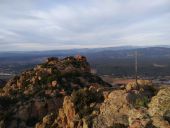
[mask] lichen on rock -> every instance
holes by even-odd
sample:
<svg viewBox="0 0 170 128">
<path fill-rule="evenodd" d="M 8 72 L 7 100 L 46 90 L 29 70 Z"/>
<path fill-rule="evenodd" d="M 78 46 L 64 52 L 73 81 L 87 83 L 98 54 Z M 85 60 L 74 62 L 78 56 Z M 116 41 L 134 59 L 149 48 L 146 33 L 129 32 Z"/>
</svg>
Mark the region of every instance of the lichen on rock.
<svg viewBox="0 0 170 128">
<path fill-rule="evenodd" d="M 156 96 L 154 96 L 149 104 L 149 113 L 153 120 L 154 125 L 161 128 L 169 128 L 170 126 L 170 122 L 168 122 L 170 118 L 170 91 L 170 87 L 165 88 L 161 89 L 160 89 Z"/>
</svg>

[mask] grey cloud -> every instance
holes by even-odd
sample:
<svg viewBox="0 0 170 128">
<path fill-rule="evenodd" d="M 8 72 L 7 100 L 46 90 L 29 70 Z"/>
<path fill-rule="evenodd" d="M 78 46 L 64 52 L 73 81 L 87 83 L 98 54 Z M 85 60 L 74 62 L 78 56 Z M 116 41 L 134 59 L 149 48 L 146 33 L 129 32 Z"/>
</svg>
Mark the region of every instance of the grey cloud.
<svg viewBox="0 0 170 128">
<path fill-rule="evenodd" d="M 33 50 L 55 49 L 68 48 L 104 46 L 131 45 L 136 45 L 137 41 L 141 45 L 153 45 L 162 44 L 163 41 L 168 45 L 170 45 L 170 39 L 169 35 L 170 29 L 170 8 L 170 0 L 150 0 L 148 3 L 148 0 L 125 0 L 105 0 L 107 1 L 99 0 L 89 0 L 85 1 L 79 0 L 71 0 L 73 1 L 65 0 L 62 1 L 58 0 L 52 0 L 47 2 L 46 0 L 13 0 L 16 2 L 11 2 L 11 0 L 0 0 L 0 47 L 8 47 L 8 50 Z M 15 49 L 12 49 L 11 46 L 16 46 Z M 2 43 L 6 42 L 6 46 Z"/>
</svg>

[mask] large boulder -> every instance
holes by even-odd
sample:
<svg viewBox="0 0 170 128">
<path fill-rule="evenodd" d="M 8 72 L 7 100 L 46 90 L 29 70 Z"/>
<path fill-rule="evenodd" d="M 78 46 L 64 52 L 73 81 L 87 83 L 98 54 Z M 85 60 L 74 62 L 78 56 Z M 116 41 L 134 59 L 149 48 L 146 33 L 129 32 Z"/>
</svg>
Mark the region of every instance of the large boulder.
<svg viewBox="0 0 170 128">
<path fill-rule="evenodd" d="M 129 120 L 129 128 L 145 128 L 143 127 L 148 128 L 153 128 L 152 125 L 152 121 L 148 113 L 147 108 L 140 108 L 136 109 L 132 109 L 130 110 L 128 116 L 129 114 L 128 122 Z"/>
<path fill-rule="evenodd" d="M 65 126 L 72 128 L 74 128 L 75 125 L 74 122 L 73 122 L 76 115 L 75 107 L 72 101 L 70 96 L 67 96 L 64 98 L 63 107 L 64 108 L 60 109 L 60 112 L 58 120 L 62 122 L 61 123 L 60 125 L 62 125 L 63 127 L 67 127 Z"/>
<path fill-rule="evenodd" d="M 147 96 L 143 95 L 143 93 L 137 90 L 133 90 L 129 91 L 125 90 L 113 90 L 107 97 L 104 101 L 100 107 L 100 114 L 96 116 L 97 117 L 93 119 L 93 128 L 106 128 L 110 127 L 121 128 L 127 127 L 132 128 L 143 128 L 147 126 L 151 123 L 152 123 L 151 119 L 147 111 L 147 106 L 148 100 Z"/>
<path fill-rule="evenodd" d="M 73 128 L 77 126 L 77 125 L 74 120 L 75 120 L 76 116 L 75 106 L 74 105 L 72 101 L 70 96 L 65 96 L 63 104 L 63 107 L 59 109 L 59 111 L 58 116 L 53 114 L 49 114 L 44 117 L 42 121 L 42 122 L 36 124 L 36 128 L 43 128 L 50 127 L 65 128 Z"/>
<path fill-rule="evenodd" d="M 149 98 L 150 98 L 155 95 L 156 91 L 156 90 L 152 82 L 153 81 L 147 80 L 138 80 L 136 84 L 136 82 L 131 82 L 127 84 L 125 88 L 126 88 L 127 91 L 131 91 L 136 90 L 141 91 L 139 92 L 143 94 L 141 95 L 144 95 L 148 97 Z"/>
<path fill-rule="evenodd" d="M 111 127 L 115 124 L 121 124 L 125 126 L 129 125 L 128 124 L 128 117 L 127 115 L 130 109 L 130 105 L 127 98 L 128 98 L 128 93 L 125 92 L 127 91 L 121 90 L 115 90 L 117 91 L 113 91 L 109 94 L 107 99 L 105 99 L 104 103 L 101 105 L 100 110 L 100 115 L 95 118 L 97 119 L 94 119 L 93 126 L 95 128 L 106 128 Z"/>
<path fill-rule="evenodd" d="M 162 89 L 158 92 L 156 96 L 153 97 L 149 105 L 149 113 L 153 120 L 153 124 L 157 127 L 162 128 L 170 128 L 170 87 L 168 87 L 163 89 Z"/>
</svg>

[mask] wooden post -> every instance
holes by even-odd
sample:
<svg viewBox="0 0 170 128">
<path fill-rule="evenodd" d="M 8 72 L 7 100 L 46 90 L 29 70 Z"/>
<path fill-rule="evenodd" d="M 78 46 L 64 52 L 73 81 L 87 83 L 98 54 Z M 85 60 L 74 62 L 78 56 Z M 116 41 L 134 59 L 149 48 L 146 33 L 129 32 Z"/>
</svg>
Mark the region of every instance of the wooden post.
<svg viewBox="0 0 170 128">
<path fill-rule="evenodd" d="M 138 53 L 136 49 L 135 54 L 135 77 L 136 85 L 138 85 Z"/>
</svg>

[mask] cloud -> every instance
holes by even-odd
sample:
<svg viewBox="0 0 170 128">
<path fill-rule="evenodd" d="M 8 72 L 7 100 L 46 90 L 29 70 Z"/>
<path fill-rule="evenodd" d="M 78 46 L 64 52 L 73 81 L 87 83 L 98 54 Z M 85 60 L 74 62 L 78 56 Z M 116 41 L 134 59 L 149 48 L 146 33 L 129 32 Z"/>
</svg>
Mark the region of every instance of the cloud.
<svg viewBox="0 0 170 128">
<path fill-rule="evenodd" d="M 38 50 L 78 48 L 83 47 L 95 47 L 125 45 L 154 45 L 163 44 L 170 45 L 170 38 L 169 34 L 170 30 L 170 8 L 170 0 L 150 0 L 148 3 L 148 0 L 125 0 L 88 0 L 84 1 L 80 0 L 62 0 L 64 1 L 56 0 L 47 1 L 45 0 L 13 0 L 16 2 L 12 2 L 9 0 L 0 0 L 0 48 L 6 50 Z"/>
</svg>

